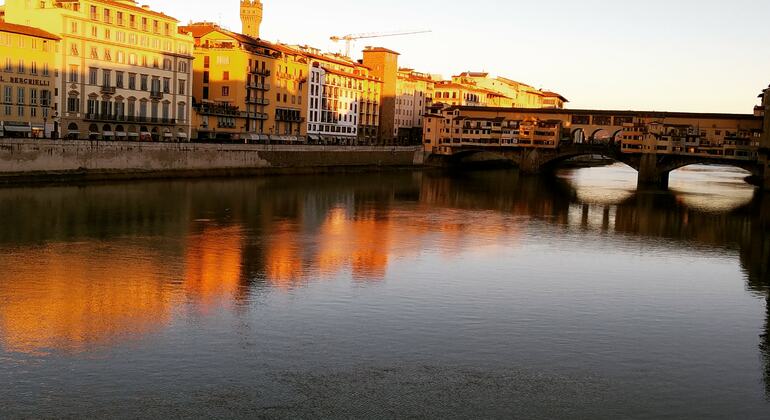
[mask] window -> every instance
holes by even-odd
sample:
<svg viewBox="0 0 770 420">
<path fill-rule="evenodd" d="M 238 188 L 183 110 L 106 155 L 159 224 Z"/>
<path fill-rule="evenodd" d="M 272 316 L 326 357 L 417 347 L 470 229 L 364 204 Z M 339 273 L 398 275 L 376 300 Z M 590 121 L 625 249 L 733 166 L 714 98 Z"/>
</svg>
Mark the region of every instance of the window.
<svg viewBox="0 0 770 420">
<path fill-rule="evenodd" d="M 186 121 L 186 107 L 185 103 L 180 103 L 178 104 L 177 113 L 177 119 L 182 122 Z"/>
<path fill-rule="evenodd" d="M 79 66 L 77 65 L 70 65 L 69 68 L 69 82 L 72 83 L 78 83 L 79 79 Z"/>
<path fill-rule="evenodd" d="M 163 81 L 163 92 L 167 94 L 170 94 L 170 78 L 164 78 Z"/>
<path fill-rule="evenodd" d="M 209 67 L 210 69 L 210 56 L 204 56 L 204 68 L 208 69 Z"/>
<path fill-rule="evenodd" d="M 223 86 L 222 89 L 222 96 L 225 97 L 229 96 L 229 93 L 230 91 L 228 86 Z"/>
<path fill-rule="evenodd" d="M 102 86 L 106 87 L 110 87 L 111 85 L 111 70 L 104 69 L 103 71 Z"/>
<path fill-rule="evenodd" d="M 97 7 L 95 6 L 90 6 L 90 15 L 92 20 L 98 20 Z"/>
<path fill-rule="evenodd" d="M 148 75 L 143 74 L 142 76 L 141 74 L 141 88 L 139 88 L 143 91 L 147 91 L 148 89 Z"/>
<path fill-rule="evenodd" d="M 94 85 L 98 83 L 97 79 L 98 75 L 98 69 L 94 68 L 89 68 L 89 84 Z"/>
<path fill-rule="evenodd" d="M 80 99 L 75 96 L 69 96 L 67 102 L 67 112 L 74 113 L 80 112 Z"/>
<path fill-rule="evenodd" d="M 78 23 L 74 21 L 70 23 L 70 33 L 75 34 L 79 33 L 78 32 Z"/>
<path fill-rule="evenodd" d="M 179 80 L 178 83 L 178 94 L 181 95 L 186 95 L 186 81 L 184 80 Z"/>
<path fill-rule="evenodd" d="M 229 71 L 224 71 L 223 73 L 222 80 L 224 81 L 228 81 L 230 80 L 229 75 Z"/>
<path fill-rule="evenodd" d="M 124 86 L 124 72 L 120 71 L 117 71 L 116 74 L 116 87 L 119 88 L 123 88 Z"/>
<path fill-rule="evenodd" d="M 123 12 L 118 11 L 116 16 L 117 22 L 118 25 L 123 26 L 124 24 L 124 17 Z"/>
<path fill-rule="evenodd" d="M 19 60 L 18 65 L 18 73 L 22 73 L 21 74 L 25 73 L 25 67 L 24 60 Z"/>
<path fill-rule="evenodd" d="M 209 73 L 208 71 L 204 71 L 203 74 L 203 83 L 209 83 Z"/>
<path fill-rule="evenodd" d="M 209 87 L 203 87 L 202 94 L 202 99 L 209 99 Z"/>
</svg>

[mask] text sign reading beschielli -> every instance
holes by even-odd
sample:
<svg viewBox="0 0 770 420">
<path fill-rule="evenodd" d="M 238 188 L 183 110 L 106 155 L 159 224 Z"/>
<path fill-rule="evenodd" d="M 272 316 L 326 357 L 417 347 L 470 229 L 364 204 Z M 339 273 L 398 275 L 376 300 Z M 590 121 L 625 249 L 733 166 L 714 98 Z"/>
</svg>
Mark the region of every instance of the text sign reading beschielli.
<svg viewBox="0 0 770 420">
<path fill-rule="evenodd" d="M 30 85 L 37 86 L 50 86 L 50 81 L 26 78 L 16 77 L 7 77 L 0 75 L 0 83 L 9 83 Z"/>
</svg>

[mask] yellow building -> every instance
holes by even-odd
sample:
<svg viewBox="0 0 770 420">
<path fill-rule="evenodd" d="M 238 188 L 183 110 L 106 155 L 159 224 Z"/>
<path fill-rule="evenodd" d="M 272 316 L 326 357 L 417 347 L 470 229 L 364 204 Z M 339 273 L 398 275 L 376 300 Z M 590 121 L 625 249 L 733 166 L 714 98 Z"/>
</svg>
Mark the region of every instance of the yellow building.
<svg viewBox="0 0 770 420">
<path fill-rule="evenodd" d="M 0 21 L 0 76 L 0 137 L 50 137 L 55 134 L 53 104 L 53 96 L 56 80 L 56 55 L 59 44 L 59 37 L 39 29 Z"/>
<path fill-rule="evenodd" d="M 489 91 L 477 87 L 473 85 L 463 84 L 447 81 L 441 81 L 435 85 L 435 90 L 434 103 L 439 103 L 452 106 L 487 106 L 487 95 Z"/>
<path fill-rule="evenodd" d="M 257 142 L 290 143 L 304 141 L 305 132 L 305 87 L 308 71 L 307 61 L 303 55 L 287 47 L 229 31 L 213 23 L 205 22 L 186 26 L 181 29 L 192 34 L 195 40 L 193 90 L 194 109 L 193 126 L 193 136 L 197 139 L 212 139 Z"/>
<path fill-rule="evenodd" d="M 62 130 L 61 134 L 68 138 L 83 138 L 113 140 L 137 139 L 150 141 L 188 141 L 190 132 L 192 37 L 178 32 L 176 19 L 142 6 L 131 0 L 42 0 L 38 1 L 18 0 L 6 0 L 4 17 L 7 22 L 38 27 L 63 38 L 57 56 L 56 107 Z"/>
<path fill-rule="evenodd" d="M 394 144 L 398 141 L 398 129 L 396 125 L 397 118 L 398 74 L 398 58 L 400 54 L 396 52 L 385 48 L 377 47 L 367 47 L 363 52 L 363 57 L 362 64 L 371 70 L 371 75 L 382 81 L 381 92 L 381 99 L 379 115 L 379 132 L 378 137 L 380 142 L 387 145 Z"/>
<path fill-rule="evenodd" d="M 540 90 L 526 84 L 502 77 L 491 77 L 487 72 L 465 72 L 452 77 L 452 82 L 457 84 L 475 87 L 498 94 L 498 96 L 490 95 L 487 101 L 482 101 L 484 106 L 493 106 L 523 108 L 552 108 L 563 109 L 568 100 L 557 93 Z"/>
<path fill-rule="evenodd" d="M 260 39 L 260 29 L 262 21 L 263 11 L 263 6 L 260 0 L 241 0 L 240 5 L 240 16 L 242 24 L 242 33 L 247 36 L 257 39 Z"/>
</svg>

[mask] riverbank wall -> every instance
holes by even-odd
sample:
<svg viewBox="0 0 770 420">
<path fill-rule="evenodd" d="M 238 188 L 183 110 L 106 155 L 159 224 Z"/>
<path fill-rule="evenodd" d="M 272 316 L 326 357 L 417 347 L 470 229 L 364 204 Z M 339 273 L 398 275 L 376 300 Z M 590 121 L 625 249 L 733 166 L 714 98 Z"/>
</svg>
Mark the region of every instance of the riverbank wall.
<svg viewBox="0 0 770 420">
<path fill-rule="evenodd" d="M 319 146 L 185 143 L 157 143 L 20 139 L 0 139 L 0 183 L 55 182 L 192 177 L 243 176 L 263 174 L 313 173 L 391 169 L 396 168 L 418 168 L 424 164 L 424 153 L 422 147 Z"/>
</svg>

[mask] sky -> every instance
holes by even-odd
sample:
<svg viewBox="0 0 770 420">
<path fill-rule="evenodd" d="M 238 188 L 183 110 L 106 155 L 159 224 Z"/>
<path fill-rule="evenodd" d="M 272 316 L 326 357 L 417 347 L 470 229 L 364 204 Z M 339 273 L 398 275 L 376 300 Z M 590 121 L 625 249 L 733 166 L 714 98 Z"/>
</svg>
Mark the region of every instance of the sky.
<svg viewBox="0 0 770 420">
<path fill-rule="evenodd" d="M 757 96 L 770 82 L 770 0 L 472 0 L 390 0 L 382 2 L 367 0 L 263 0 L 265 10 L 261 38 L 273 41 L 311 45 L 332 51 L 340 51 L 342 47 L 329 41 L 329 36 L 374 32 L 429 29 L 431 33 L 411 36 L 363 40 L 355 44 L 358 58 L 365 45 L 383 46 L 401 52 L 399 65 L 428 73 L 437 73 L 448 77 L 463 71 L 485 71 L 563 94 L 571 101 L 569 108 L 749 113 L 758 102 Z M 143 0 L 154 9 L 170 14 L 183 22 L 208 20 L 239 31 L 239 0 Z"/>
</svg>

